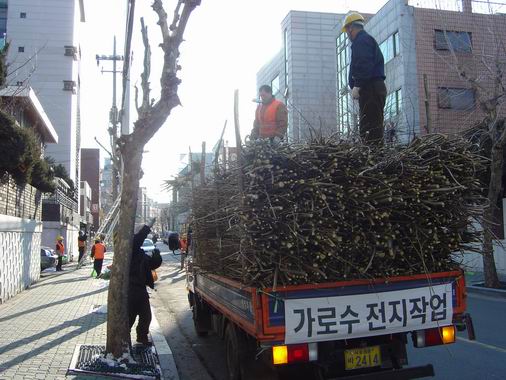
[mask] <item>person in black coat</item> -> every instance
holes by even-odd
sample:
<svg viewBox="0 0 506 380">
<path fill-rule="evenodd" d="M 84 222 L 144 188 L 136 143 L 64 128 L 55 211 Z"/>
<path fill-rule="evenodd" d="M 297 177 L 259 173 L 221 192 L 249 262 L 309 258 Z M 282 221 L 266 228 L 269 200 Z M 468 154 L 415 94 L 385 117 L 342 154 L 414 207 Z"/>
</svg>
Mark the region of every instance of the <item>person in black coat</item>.
<svg viewBox="0 0 506 380">
<path fill-rule="evenodd" d="M 133 244 L 133 249 L 130 270 L 130 277 L 128 298 L 129 312 L 129 321 L 131 329 L 138 315 L 139 318 L 136 331 L 137 335 L 136 342 L 145 345 L 150 345 L 148 338 L 150 322 L 152 318 L 149 297 L 146 286 L 154 289 L 154 282 L 152 270 L 160 268 L 162 260 L 159 249 L 154 249 L 151 256 L 145 253 L 141 247 L 148 234 L 150 233 L 151 228 L 154 223 L 154 219 L 144 226 L 134 235 Z"/>
</svg>

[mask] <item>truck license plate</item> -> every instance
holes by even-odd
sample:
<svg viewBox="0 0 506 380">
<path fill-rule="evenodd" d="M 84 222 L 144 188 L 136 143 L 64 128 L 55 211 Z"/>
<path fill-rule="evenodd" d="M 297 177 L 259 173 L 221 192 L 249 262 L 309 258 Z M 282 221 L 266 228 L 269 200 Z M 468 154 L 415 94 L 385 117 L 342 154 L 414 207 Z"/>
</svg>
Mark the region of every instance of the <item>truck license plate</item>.
<svg viewBox="0 0 506 380">
<path fill-rule="evenodd" d="M 365 368 L 379 366 L 381 365 L 381 357 L 380 346 L 371 346 L 373 347 L 361 348 L 357 349 L 345 350 L 345 369 L 349 370 Z"/>
</svg>

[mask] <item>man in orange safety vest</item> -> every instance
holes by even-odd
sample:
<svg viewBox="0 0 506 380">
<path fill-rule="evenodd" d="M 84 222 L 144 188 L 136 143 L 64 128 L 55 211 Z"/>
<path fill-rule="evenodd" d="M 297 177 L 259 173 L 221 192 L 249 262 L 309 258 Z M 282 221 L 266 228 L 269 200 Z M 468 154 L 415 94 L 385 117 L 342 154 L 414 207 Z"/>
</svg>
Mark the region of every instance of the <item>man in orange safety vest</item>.
<svg viewBox="0 0 506 380">
<path fill-rule="evenodd" d="M 264 138 L 277 142 L 283 139 L 287 131 L 288 119 L 287 107 L 282 102 L 275 99 L 271 87 L 267 85 L 262 85 L 259 90 L 259 94 L 261 101 L 256 110 L 253 129 L 250 135 L 250 139 Z"/>
<path fill-rule="evenodd" d="M 106 250 L 106 247 L 102 242 L 99 237 L 95 237 L 95 243 L 92 247 L 91 253 L 91 257 L 94 258 L 94 269 L 96 273 L 96 277 L 98 278 L 100 276 L 102 269 L 103 262 Z"/>
</svg>

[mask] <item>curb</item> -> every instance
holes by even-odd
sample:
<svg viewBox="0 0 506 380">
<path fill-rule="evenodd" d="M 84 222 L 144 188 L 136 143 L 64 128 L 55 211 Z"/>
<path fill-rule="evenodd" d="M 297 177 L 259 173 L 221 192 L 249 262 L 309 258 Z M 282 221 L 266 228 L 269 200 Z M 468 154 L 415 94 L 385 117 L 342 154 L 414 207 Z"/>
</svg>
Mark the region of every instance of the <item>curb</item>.
<svg viewBox="0 0 506 380">
<path fill-rule="evenodd" d="M 161 372 L 161 380 L 179 380 L 179 376 L 172 352 L 162 332 L 158 322 L 155 316 L 154 310 L 155 309 L 151 308 L 152 317 L 150 331 L 153 343 L 155 347 L 160 362 Z"/>
<path fill-rule="evenodd" d="M 499 289 L 495 289 L 487 288 L 479 286 L 471 285 L 467 285 L 466 288 L 468 293 L 473 294 L 485 295 L 488 296 L 501 299 L 506 299 L 506 290 Z"/>
</svg>

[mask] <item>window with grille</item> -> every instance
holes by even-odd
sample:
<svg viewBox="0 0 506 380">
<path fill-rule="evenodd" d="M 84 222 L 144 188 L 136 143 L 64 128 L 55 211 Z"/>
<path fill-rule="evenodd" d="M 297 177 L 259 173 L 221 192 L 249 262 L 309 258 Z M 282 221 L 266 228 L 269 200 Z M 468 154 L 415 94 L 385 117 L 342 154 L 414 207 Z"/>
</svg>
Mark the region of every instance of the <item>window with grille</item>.
<svg viewBox="0 0 506 380">
<path fill-rule="evenodd" d="M 439 30 L 435 30 L 435 50 L 451 50 L 455 52 L 468 53 L 472 51 L 472 34 L 469 32 L 455 31 Z"/>
<path fill-rule="evenodd" d="M 475 106 L 475 93 L 472 89 L 458 88 L 453 88 L 440 87 L 438 90 L 438 107 L 442 109 L 465 110 L 472 110 Z"/>
</svg>

